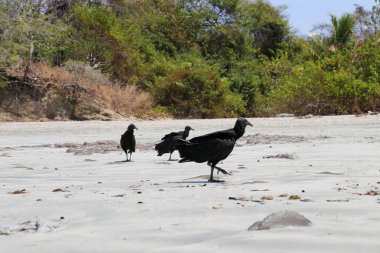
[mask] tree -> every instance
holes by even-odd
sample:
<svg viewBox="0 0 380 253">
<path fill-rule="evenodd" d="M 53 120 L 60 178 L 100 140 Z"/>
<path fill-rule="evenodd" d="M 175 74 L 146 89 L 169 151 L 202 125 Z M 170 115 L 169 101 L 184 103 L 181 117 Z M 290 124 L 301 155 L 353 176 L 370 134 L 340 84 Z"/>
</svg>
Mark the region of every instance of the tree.
<svg viewBox="0 0 380 253">
<path fill-rule="evenodd" d="M 358 39 L 362 40 L 366 40 L 376 38 L 376 36 L 379 36 L 380 24 L 380 0 L 375 0 L 375 4 L 372 8 L 371 10 L 367 10 L 363 7 L 359 5 L 357 6 L 356 7 L 354 14 L 357 20 L 355 29 L 355 33 Z"/>
<path fill-rule="evenodd" d="M 355 19 L 354 15 L 346 13 L 347 14 L 344 14 L 340 17 L 339 18 L 334 15 L 330 15 L 331 17 L 331 21 L 332 27 L 330 41 L 331 45 L 339 47 L 344 47 L 348 45 L 351 41 L 353 37 L 356 19 Z"/>
<path fill-rule="evenodd" d="M 290 35 L 290 31 L 288 23 L 284 16 L 281 13 L 281 9 L 271 6 L 267 1 L 261 0 L 257 0 L 253 1 L 245 1 L 241 9 L 242 13 L 238 24 L 246 31 L 250 38 L 253 47 L 257 48 L 264 55 L 271 57 L 275 56 L 277 50 L 281 47 L 281 43 L 287 40 Z"/>
</svg>

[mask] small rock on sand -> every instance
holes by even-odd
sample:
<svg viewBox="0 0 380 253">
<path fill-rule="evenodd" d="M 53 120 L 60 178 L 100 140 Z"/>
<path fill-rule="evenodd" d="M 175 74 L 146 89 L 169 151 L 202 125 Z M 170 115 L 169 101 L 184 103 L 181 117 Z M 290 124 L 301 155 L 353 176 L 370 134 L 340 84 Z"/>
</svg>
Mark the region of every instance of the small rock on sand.
<svg viewBox="0 0 380 253">
<path fill-rule="evenodd" d="M 57 222 L 53 222 L 47 223 L 36 220 L 37 221 L 28 221 L 21 223 L 17 224 L 13 224 L 1 225 L 0 228 L 0 235 L 9 235 L 14 234 L 20 232 L 49 232 L 59 227 L 59 225 Z"/>
<path fill-rule="evenodd" d="M 309 226 L 311 225 L 311 221 L 303 216 L 295 212 L 291 211 L 279 211 L 281 212 L 274 213 L 266 217 L 264 220 L 255 222 L 255 223 L 248 228 L 248 231 L 259 230 L 266 230 L 274 228 L 281 228 L 291 226 Z"/>
</svg>

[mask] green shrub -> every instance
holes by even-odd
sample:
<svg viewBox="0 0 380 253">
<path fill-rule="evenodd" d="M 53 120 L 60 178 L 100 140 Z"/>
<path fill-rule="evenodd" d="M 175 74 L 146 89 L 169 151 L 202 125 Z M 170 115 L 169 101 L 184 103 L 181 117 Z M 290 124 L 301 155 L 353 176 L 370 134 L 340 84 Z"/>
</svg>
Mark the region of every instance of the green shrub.
<svg viewBox="0 0 380 253">
<path fill-rule="evenodd" d="M 228 79 L 220 77 L 216 70 L 205 62 L 191 56 L 189 58 L 175 63 L 167 69 L 171 69 L 166 76 L 158 78 L 156 83 L 149 85 L 158 105 L 165 106 L 174 115 L 183 117 L 190 116 L 199 118 L 210 117 L 230 117 L 245 113 L 245 103 L 239 95 L 230 92 Z"/>
<path fill-rule="evenodd" d="M 344 70 L 341 70 L 337 72 L 332 72 L 326 73 L 326 81 L 328 85 L 327 96 L 333 105 L 337 108 L 339 113 L 344 114 L 349 114 L 366 111 L 373 108 L 372 102 L 379 96 L 380 92 L 379 85 L 361 80 L 355 78 L 353 74 Z"/>
<path fill-rule="evenodd" d="M 308 62 L 301 66 L 294 67 L 292 73 L 282 76 L 280 80 L 280 86 L 269 93 L 268 98 L 268 104 L 269 108 L 266 112 L 272 115 L 283 112 L 294 113 L 298 115 L 313 114 L 325 115 L 328 114 L 349 114 L 363 112 L 375 109 L 379 100 L 380 88 L 378 83 L 366 82 L 355 77 L 355 72 L 346 69 L 346 67 L 338 67 L 332 71 L 326 71 L 320 65 L 313 62 Z"/>
</svg>

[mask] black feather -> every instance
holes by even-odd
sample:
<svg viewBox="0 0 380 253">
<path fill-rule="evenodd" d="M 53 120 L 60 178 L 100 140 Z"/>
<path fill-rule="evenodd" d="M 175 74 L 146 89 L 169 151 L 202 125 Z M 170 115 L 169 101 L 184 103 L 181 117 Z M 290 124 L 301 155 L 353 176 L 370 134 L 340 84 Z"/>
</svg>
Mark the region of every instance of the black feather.
<svg viewBox="0 0 380 253">
<path fill-rule="evenodd" d="M 252 124 L 243 118 L 239 118 L 236 122 L 234 128 L 222 131 L 219 131 L 193 138 L 188 141 L 183 141 L 181 140 L 177 146 L 181 158 L 180 163 L 193 161 L 199 163 L 207 162 L 211 167 L 211 173 L 209 181 L 215 181 L 213 178 L 213 169 L 215 168 L 223 173 L 227 171 L 217 167 L 216 166 L 219 162 L 227 158 L 232 151 L 234 147 L 237 140 L 244 134 L 246 126 Z"/>
<path fill-rule="evenodd" d="M 128 127 L 127 131 L 122 135 L 121 134 L 120 145 L 122 149 L 123 149 L 127 156 L 127 162 L 128 160 L 128 153 L 130 153 L 135 152 L 136 142 L 134 134 L 134 129 L 137 129 L 134 124 L 130 124 Z"/>
<path fill-rule="evenodd" d="M 158 156 L 162 156 L 163 154 L 168 153 L 172 154 L 176 149 L 177 145 L 178 145 L 180 140 L 184 140 L 189 136 L 189 132 L 192 128 L 187 126 L 184 131 L 174 132 L 171 133 L 166 135 L 162 138 L 162 142 L 159 143 L 155 145 L 155 150 L 157 151 L 158 155 Z"/>
</svg>

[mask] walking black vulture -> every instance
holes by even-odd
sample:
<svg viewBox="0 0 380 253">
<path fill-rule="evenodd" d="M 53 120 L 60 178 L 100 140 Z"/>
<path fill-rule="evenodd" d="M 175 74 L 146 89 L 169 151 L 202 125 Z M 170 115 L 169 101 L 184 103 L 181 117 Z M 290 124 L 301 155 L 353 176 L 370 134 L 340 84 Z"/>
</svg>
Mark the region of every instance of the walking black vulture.
<svg viewBox="0 0 380 253">
<path fill-rule="evenodd" d="M 233 149 L 237 140 L 244 134 L 247 125 L 252 126 L 252 125 L 246 118 L 239 117 L 236 122 L 234 128 L 222 131 L 216 132 L 193 138 L 189 140 L 180 140 L 180 143 L 177 147 L 181 158 L 180 163 L 193 161 L 199 163 L 207 162 L 207 165 L 211 166 L 211 173 L 208 182 L 220 182 L 213 179 L 213 174 L 214 168 L 223 173 L 224 174 L 228 174 L 225 170 L 220 168 L 216 166 L 220 161 L 226 159 Z"/>
<path fill-rule="evenodd" d="M 127 131 L 122 135 L 121 136 L 120 145 L 121 147 L 124 151 L 126 154 L 127 158 L 126 162 L 131 161 L 131 156 L 132 152 L 135 152 L 136 141 L 135 140 L 134 133 L 134 129 L 138 130 L 138 129 L 134 124 L 130 124 L 128 127 Z M 130 155 L 129 161 L 128 158 L 128 152 Z"/>
<path fill-rule="evenodd" d="M 163 141 L 155 145 L 155 149 L 158 153 L 158 156 L 161 156 L 166 153 L 170 153 L 169 161 L 171 161 L 171 157 L 172 153 L 176 150 L 176 146 L 179 144 L 178 139 L 182 139 L 186 140 L 186 139 L 189 135 L 190 130 L 195 130 L 190 127 L 191 126 L 186 126 L 184 130 L 185 131 L 173 132 L 164 136 L 161 140 L 163 140 Z"/>
</svg>

